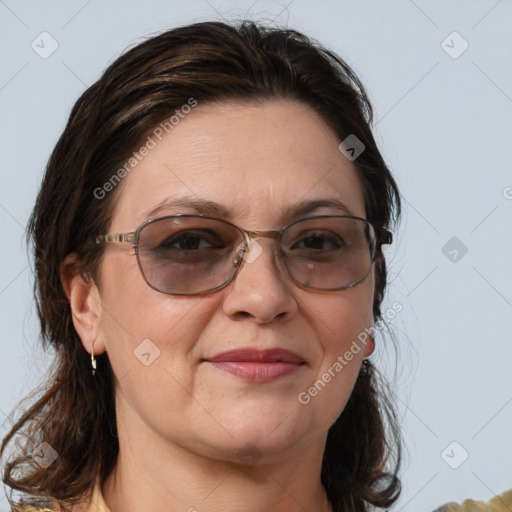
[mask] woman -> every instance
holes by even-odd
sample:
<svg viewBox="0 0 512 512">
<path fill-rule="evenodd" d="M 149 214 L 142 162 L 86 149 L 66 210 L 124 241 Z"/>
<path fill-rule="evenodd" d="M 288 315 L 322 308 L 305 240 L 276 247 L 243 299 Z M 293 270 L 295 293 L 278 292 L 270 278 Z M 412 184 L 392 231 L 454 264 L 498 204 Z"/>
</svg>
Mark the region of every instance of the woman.
<svg viewBox="0 0 512 512">
<path fill-rule="evenodd" d="M 4 440 L 2 450 L 18 435 L 22 449 L 6 465 L 3 482 L 26 495 L 20 504 L 63 510 L 80 506 L 93 511 L 129 512 L 134 510 L 367 511 L 373 506 L 390 507 L 399 496 L 400 441 L 394 413 L 371 361 L 387 276 L 382 246 L 391 242 L 390 225 L 399 217 L 400 201 L 397 187 L 378 150 L 371 131 L 372 109 L 360 81 L 341 59 L 295 31 L 265 28 L 246 21 L 236 27 L 220 23 L 201 23 L 171 30 L 140 44 L 117 59 L 77 102 L 51 157 L 29 225 L 36 263 L 36 295 L 44 342 L 55 347 L 58 359 L 41 398 L 18 420 Z"/>
</svg>

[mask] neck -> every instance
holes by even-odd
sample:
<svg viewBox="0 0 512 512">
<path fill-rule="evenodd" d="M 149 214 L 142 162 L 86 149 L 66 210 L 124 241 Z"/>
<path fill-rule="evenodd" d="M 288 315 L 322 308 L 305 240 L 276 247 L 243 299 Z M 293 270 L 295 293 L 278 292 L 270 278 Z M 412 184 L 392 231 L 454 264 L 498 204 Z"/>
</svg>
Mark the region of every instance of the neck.
<svg viewBox="0 0 512 512">
<path fill-rule="evenodd" d="M 332 511 L 320 479 L 321 466 L 325 437 L 277 461 L 265 462 L 265 455 L 253 465 L 212 459 L 191 451 L 157 435 L 146 426 L 142 429 L 123 429 L 126 435 L 119 438 L 120 450 L 115 468 L 103 486 L 103 497 L 111 512 L 131 512 L 146 510 L 171 512 L 175 511 L 198 512 L 234 512 L 242 509 L 246 512 L 260 512 L 267 509 L 276 512 L 328 512 Z"/>
</svg>

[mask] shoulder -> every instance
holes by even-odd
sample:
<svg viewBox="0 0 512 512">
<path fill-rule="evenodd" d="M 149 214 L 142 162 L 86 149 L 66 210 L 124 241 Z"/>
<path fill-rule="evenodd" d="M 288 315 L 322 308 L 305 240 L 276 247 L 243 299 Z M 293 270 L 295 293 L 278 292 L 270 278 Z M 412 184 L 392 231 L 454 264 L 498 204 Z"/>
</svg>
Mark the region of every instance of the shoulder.
<svg viewBox="0 0 512 512">
<path fill-rule="evenodd" d="M 493 498 L 486 503 L 481 501 L 466 500 L 461 504 L 449 503 L 435 510 L 434 512 L 510 512 L 512 509 L 512 490 L 511 490 Z"/>
</svg>

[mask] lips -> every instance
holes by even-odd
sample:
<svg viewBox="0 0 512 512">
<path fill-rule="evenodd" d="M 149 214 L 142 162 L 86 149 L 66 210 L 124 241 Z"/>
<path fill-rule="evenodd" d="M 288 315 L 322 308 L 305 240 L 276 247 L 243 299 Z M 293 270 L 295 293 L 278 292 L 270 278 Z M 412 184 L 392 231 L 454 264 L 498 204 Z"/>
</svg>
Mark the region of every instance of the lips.
<svg viewBox="0 0 512 512">
<path fill-rule="evenodd" d="M 205 360 L 219 370 L 229 373 L 249 382 L 271 382 L 291 374 L 299 370 L 306 362 L 298 355 L 290 351 L 283 349 L 269 349 L 265 350 L 251 349 L 239 349 L 221 353 Z"/>
<path fill-rule="evenodd" d="M 211 362 L 244 362 L 267 363 L 277 363 L 279 362 L 293 364 L 299 364 L 304 363 L 304 360 L 296 354 L 288 350 L 275 348 L 277 349 L 257 350 L 259 349 L 241 349 L 224 352 L 208 359 Z"/>
</svg>

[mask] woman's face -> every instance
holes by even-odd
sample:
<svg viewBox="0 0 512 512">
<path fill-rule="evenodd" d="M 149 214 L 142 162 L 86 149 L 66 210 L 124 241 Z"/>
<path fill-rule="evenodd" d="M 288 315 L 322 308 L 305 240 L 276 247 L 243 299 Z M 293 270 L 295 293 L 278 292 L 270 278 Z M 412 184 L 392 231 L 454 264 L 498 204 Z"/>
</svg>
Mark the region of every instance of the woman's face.
<svg viewBox="0 0 512 512">
<path fill-rule="evenodd" d="M 100 268 L 100 334 L 95 343 L 95 354 L 106 350 L 116 377 L 116 397 L 120 436 L 152 438 L 212 458 L 236 461 L 259 458 L 270 461 L 324 442 L 327 431 L 341 413 L 349 397 L 364 357 L 373 351 L 373 342 L 361 343 L 357 336 L 372 325 L 373 272 L 354 288 L 332 292 L 307 291 L 292 284 L 275 263 L 275 240 L 257 239 L 261 252 L 250 263 L 248 258 L 233 281 L 220 291 L 198 296 L 175 296 L 155 291 L 143 279 L 132 245 L 107 243 Z M 213 213 L 197 207 L 199 203 L 217 208 L 213 214 L 248 230 L 274 230 L 297 218 L 314 215 L 345 215 L 365 216 L 363 193 L 354 165 L 338 151 L 339 140 L 316 113 L 304 104 L 273 100 L 260 105 L 227 103 L 199 106 L 162 138 L 123 180 L 110 228 L 110 232 L 131 232 L 147 219 L 180 213 Z M 301 364 L 290 363 L 285 372 L 257 371 L 245 348 L 255 357 L 265 354 L 272 359 L 271 348 L 291 351 Z M 238 351 L 238 362 L 216 364 L 213 360 L 225 352 Z M 336 206 L 307 207 L 320 199 L 343 203 L 348 211 Z M 289 216 L 291 209 L 304 206 L 302 213 Z"/>
</svg>

